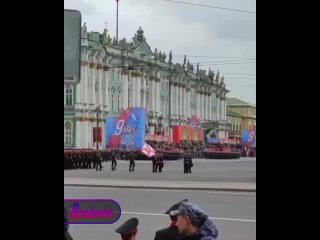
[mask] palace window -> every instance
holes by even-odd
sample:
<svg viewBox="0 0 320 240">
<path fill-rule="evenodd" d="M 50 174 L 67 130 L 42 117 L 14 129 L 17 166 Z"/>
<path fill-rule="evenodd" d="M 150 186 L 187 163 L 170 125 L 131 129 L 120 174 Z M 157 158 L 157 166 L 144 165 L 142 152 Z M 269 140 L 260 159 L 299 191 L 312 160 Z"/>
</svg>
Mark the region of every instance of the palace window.
<svg viewBox="0 0 320 240">
<path fill-rule="evenodd" d="M 73 95 L 72 86 L 65 86 L 65 99 L 64 97 L 65 101 L 65 106 L 70 107 L 73 105 Z"/>
<path fill-rule="evenodd" d="M 65 122 L 64 127 L 64 143 L 67 145 L 71 145 L 72 143 L 72 122 L 68 120 L 68 121 Z"/>
</svg>

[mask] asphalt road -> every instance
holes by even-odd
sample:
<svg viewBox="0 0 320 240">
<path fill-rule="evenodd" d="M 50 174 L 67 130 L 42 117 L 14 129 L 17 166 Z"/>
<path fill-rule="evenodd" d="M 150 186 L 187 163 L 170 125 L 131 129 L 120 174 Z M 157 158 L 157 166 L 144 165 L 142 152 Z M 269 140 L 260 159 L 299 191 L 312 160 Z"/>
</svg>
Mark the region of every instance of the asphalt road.
<svg viewBox="0 0 320 240">
<path fill-rule="evenodd" d="M 170 221 L 168 216 L 163 214 L 171 205 L 185 198 L 192 202 L 196 203 L 206 211 L 207 215 L 212 217 L 218 228 L 220 233 L 218 239 L 237 240 L 256 240 L 256 193 L 229 193 L 204 191 L 162 190 L 130 189 L 100 188 L 72 187 L 64 187 L 64 198 L 102 198 L 115 200 L 120 204 L 123 214 L 117 223 L 110 225 L 70 225 L 70 232 L 75 240 L 116 240 L 121 238 L 113 231 L 123 222 L 132 217 L 137 217 L 140 221 L 139 225 L 138 240 L 150 240 L 154 239 L 155 231 L 168 226 Z"/>
<path fill-rule="evenodd" d="M 183 161 L 168 161 L 166 162 L 162 173 L 152 173 L 152 163 L 144 161 L 136 161 L 136 165 L 135 172 L 129 172 L 129 162 L 125 161 L 118 161 L 117 171 L 112 172 L 110 162 L 106 163 L 103 163 L 104 168 L 101 172 L 90 169 L 64 170 L 64 178 L 97 178 L 116 179 L 139 180 L 151 180 L 182 181 L 207 182 L 228 182 L 251 183 L 256 183 L 256 158 L 246 158 L 238 160 L 215 160 L 195 159 L 193 160 L 194 166 L 192 169 L 192 174 L 183 174 Z"/>
</svg>

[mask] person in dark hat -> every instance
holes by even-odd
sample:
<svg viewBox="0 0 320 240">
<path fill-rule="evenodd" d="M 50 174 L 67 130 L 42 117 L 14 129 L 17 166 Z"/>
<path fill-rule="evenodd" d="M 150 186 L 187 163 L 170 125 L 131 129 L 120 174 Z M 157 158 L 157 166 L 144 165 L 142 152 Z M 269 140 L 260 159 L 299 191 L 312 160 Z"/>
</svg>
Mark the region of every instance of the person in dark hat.
<svg viewBox="0 0 320 240">
<path fill-rule="evenodd" d="M 137 240 L 136 236 L 137 236 L 138 229 L 137 228 L 139 222 L 137 218 L 131 218 L 118 227 L 115 231 L 121 235 L 122 240 Z"/>
<path fill-rule="evenodd" d="M 178 217 L 176 224 L 179 234 L 183 235 L 182 240 L 216 240 L 218 236 L 218 230 L 216 226 L 209 218 L 200 207 L 193 203 L 186 202 L 182 202 L 180 205 L 178 210 L 171 211 L 170 214 Z"/>
<path fill-rule="evenodd" d="M 65 207 L 64 208 L 64 240 L 73 240 L 73 239 L 70 234 L 68 230 L 69 228 L 69 224 L 67 223 L 68 221 L 67 215 L 67 211 Z"/>
<path fill-rule="evenodd" d="M 171 220 L 170 226 L 168 227 L 157 231 L 155 236 L 154 240 L 178 240 L 182 239 L 182 236 L 180 235 L 176 226 L 177 216 L 171 215 L 170 212 L 176 210 L 178 210 L 181 203 L 184 202 L 188 202 L 188 199 L 184 199 L 184 200 L 177 203 L 170 207 L 165 213 L 166 214 L 168 214 Z"/>
</svg>

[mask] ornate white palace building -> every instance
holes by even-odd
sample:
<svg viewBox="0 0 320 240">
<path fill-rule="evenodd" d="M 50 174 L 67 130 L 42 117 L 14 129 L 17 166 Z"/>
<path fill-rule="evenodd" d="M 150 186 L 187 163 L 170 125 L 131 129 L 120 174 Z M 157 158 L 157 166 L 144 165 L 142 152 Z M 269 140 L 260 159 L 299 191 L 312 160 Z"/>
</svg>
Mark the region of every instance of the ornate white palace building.
<svg viewBox="0 0 320 240">
<path fill-rule="evenodd" d="M 105 116 L 118 116 L 125 109 L 129 107 L 141 107 L 146 109 L 148 116 L 147 127 L 149 136 L 160 132 L 165 136 L 172 136 L 171 125 L 187 125 L 193 115 L 200 117 L 202 125 L 211 124 L 216 128 L 217 138 L 228 138 L 228 127 L 226 115 L 226 96 L 227 90 L 224 81 L 224 77 L 220 78 L 219 70 L 216 74 L 212 71 L 199 70 L 199 64 L 195 67 L 188 62 L 185 56 L 183 64 L 173 64 L 171 51 L 166 61 L 167 55 L 156 49 L 152 51 L 145 39 L 143 29 L 139 29 L 132 42 L 128 42 L 124 39 L 118 42 L 114 38 L 112 41 L 105 28 L 103 35 L 97 32 L 87 32 L 86 24 L 82 27 L 81 80 L 76 86 L 65 82 L 64 87 L 64 146 L 72 148 L 95 148 L 96 146 L 93 140 L 93 129 L 98 123 L 104 134 Z M 104 139 L 99 145 L 100 150 L 105 144 Z"/>
</svg>

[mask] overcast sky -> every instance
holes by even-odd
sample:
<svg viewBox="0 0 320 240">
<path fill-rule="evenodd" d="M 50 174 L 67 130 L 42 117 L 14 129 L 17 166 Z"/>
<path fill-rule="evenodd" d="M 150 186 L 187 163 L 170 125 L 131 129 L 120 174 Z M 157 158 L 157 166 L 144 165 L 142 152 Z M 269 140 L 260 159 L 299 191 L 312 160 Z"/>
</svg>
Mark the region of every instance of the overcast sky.
<svg viewBox="0 0 320 240">
<path fill-rule="evenodd" d="M 206 70 L 210 67 L 215 73 L 220 69 L 220 76 L 224 76 L 227 87 L 230 91 L 227 97 L 235 97 L 251 103 L 256 103 L 256 14 L 230 11 L 212 8 L 180 4 L 161 0 L 119 0 L 119 39 L 125 38 L 130 41 L 141 25 L 147 41 L 153 51 L 156 47 L 160 51 L 165 51 L 167 56 L 172 49 L 174 63 L 184 61 L 182 55 L 186 54 L 191 63 L 200 62 Z M 108 30 L 112 38 L 116 35 L 116 0 L 64 0 L 64 7 L 68 9 L 78 9 L 82 14 L 82 21 L 87 23 L 88 31 L 97 31 L 102 32 L 107 23 Z M 256 0 L 176 0 L 180 1 L 256 12 Z"/>
</svg>

